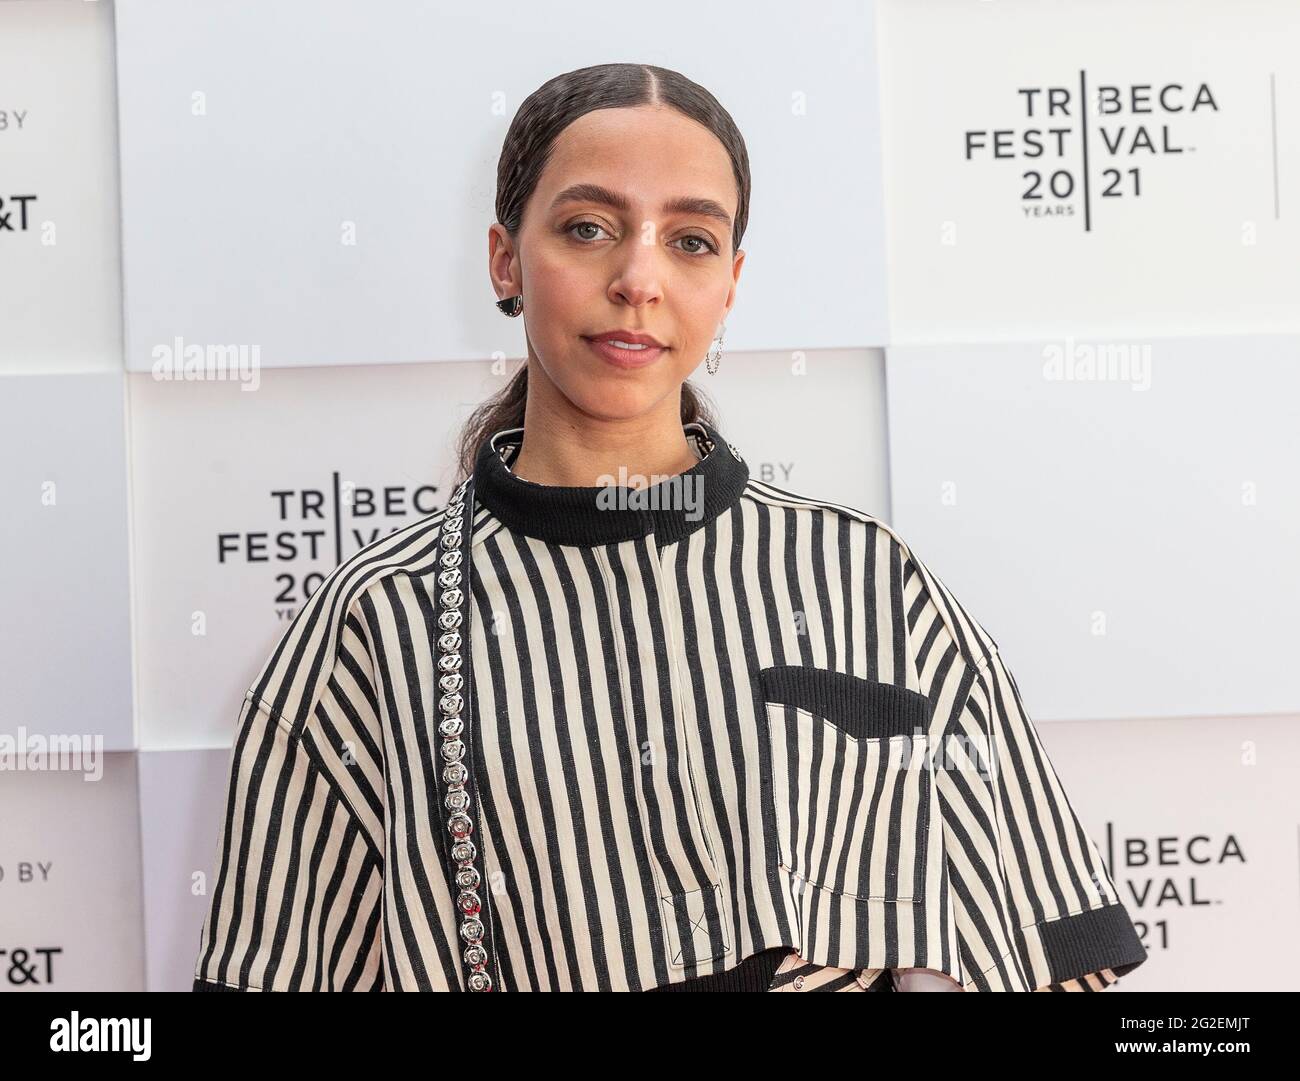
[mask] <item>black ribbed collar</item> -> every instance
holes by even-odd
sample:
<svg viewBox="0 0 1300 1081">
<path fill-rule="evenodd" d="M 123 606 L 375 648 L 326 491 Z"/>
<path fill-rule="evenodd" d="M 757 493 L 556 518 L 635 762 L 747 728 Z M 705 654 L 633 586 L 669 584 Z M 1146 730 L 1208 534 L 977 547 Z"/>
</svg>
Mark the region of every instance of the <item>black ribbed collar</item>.
<svg viewBox="0 0 1300 1081">
<path fill-rule="evenodd" d="M 506 456 L 512 461 L 522 442 L 524 428 L 504 429 L 484 441 L 477 454 L 474 477 L 475 496 L 511 531 L 553 543 L 568 545 L 599 545 L 641 538 L 653 533 L 659 545 L 676 541 L 711 521 L 738 501 L 750 477 L 747 465 L 735 449 L 714 427 L 693 421 L 683 427 L 688 438 L 694 439 L 701 460 L 688 470 L 643 489 L 621 485 L 615 476 L 609 486 L 577 487 L 543 485 L 520 478 L 508 468 Z"/>
</svg>

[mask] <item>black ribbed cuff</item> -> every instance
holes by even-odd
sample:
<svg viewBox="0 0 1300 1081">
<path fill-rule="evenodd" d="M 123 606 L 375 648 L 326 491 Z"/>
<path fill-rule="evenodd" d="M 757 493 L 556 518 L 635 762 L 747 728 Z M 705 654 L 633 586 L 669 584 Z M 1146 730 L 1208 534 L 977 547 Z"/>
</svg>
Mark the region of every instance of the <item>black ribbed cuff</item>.
<svg viewBox="0 0 1300 1081">
<path fill-rule="evenodd" d="M 1121 902 L 1108 905 L 1038 924 L 1039 936 L 1051 969 L 1051 983 L 1061 982 L 1109 968 L 1118 976 L 1131 971 L 1148 959 L 1147 955 L 1125 906 Z"/>
</svg>

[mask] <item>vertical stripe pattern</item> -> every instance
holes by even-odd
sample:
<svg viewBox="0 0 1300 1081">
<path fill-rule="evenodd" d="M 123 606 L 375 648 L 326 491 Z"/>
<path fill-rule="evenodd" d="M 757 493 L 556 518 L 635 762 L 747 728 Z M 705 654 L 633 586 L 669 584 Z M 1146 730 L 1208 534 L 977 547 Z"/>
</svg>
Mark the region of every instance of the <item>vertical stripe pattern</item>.
<svg viewBox="0 0 1300 1081">
<path fill-rule="evenodd" d="M 887 989 L 888 969 L 934 968 L 971 990 L 1101 990 L 1146 958 L 1108 871 L 1072 808 L 994 641 L 887 525 L 862 512 L 749 481 L 734 504 L 672 541 L 649 535 L 603 544 L 561 544 L 509 530 L 486 506 L 477 506 L 468 553 L 472 564 L 470 640 L 480 813 L 476 828 L 502 990 L 638 990 L 724 972 L 760 950 L 785 946 L 813 989 Z M 459 990 L 463 987 L 445 819 L 436 797 L 436 547 L 441 511 L 364 548 L 335 569 L 295 618 L 248 693 L 234 742 L 224 824 L 195 973 L 197 989 Z M 762 672 L 796 667 L 809 697 L 774 701 Z M 891 714 L 891 701 L 925 707 Z"/>
</svg>

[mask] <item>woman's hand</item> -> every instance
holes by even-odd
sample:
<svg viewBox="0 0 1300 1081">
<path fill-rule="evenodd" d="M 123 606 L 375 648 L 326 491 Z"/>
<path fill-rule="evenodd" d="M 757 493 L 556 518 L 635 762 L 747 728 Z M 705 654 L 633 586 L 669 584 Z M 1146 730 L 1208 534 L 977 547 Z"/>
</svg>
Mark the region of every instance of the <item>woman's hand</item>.
<svg viewBox="0 0 1300 1081">
<path fill-rule="evenodd" d="M 892 970 L 896 991 L 962 991 L 961 985 L 945 974 L 937 971 L 921 968 L 907 968 Z"/>
</svg>

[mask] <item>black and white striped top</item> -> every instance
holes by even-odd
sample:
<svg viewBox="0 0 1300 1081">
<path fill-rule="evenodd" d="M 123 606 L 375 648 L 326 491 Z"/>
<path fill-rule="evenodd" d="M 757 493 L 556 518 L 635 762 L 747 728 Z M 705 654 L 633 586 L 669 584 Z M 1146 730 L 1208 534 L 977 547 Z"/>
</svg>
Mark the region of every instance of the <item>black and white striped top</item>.
<svg viewBox="0 0 1300 1081">
<path fill-rule="evenodd" d="M 523 429 L 499 432 L 481 448 L 474 471 L 469 642 L 478 816 L 474 820 L 492 976 L 497 989 L 637 989 L 752 982 L 760 962 L 764 986 L 782 952 L 809 971 L 827 967 L 826 986 L 878 987 L 884 970 L 932 968 L 971 990 L 1101 990 L 1147 957 L 1099 850 L 1077 818 L 994 641 L 887 524 L 864 512 L 758 483 L 735 448 L 711 425 L 687 426 L 701 459 L 691 470 L 646 490 L 539 486 L 510 472 Z M 195 971 L 195 990 L 462 989 L 464 974 L 436 749 L 436 546 L 441 510 L 363 548 L 335 569 L 297 615 L 250 688 L 240 711 L 215 877 Z"/>
</svg>

